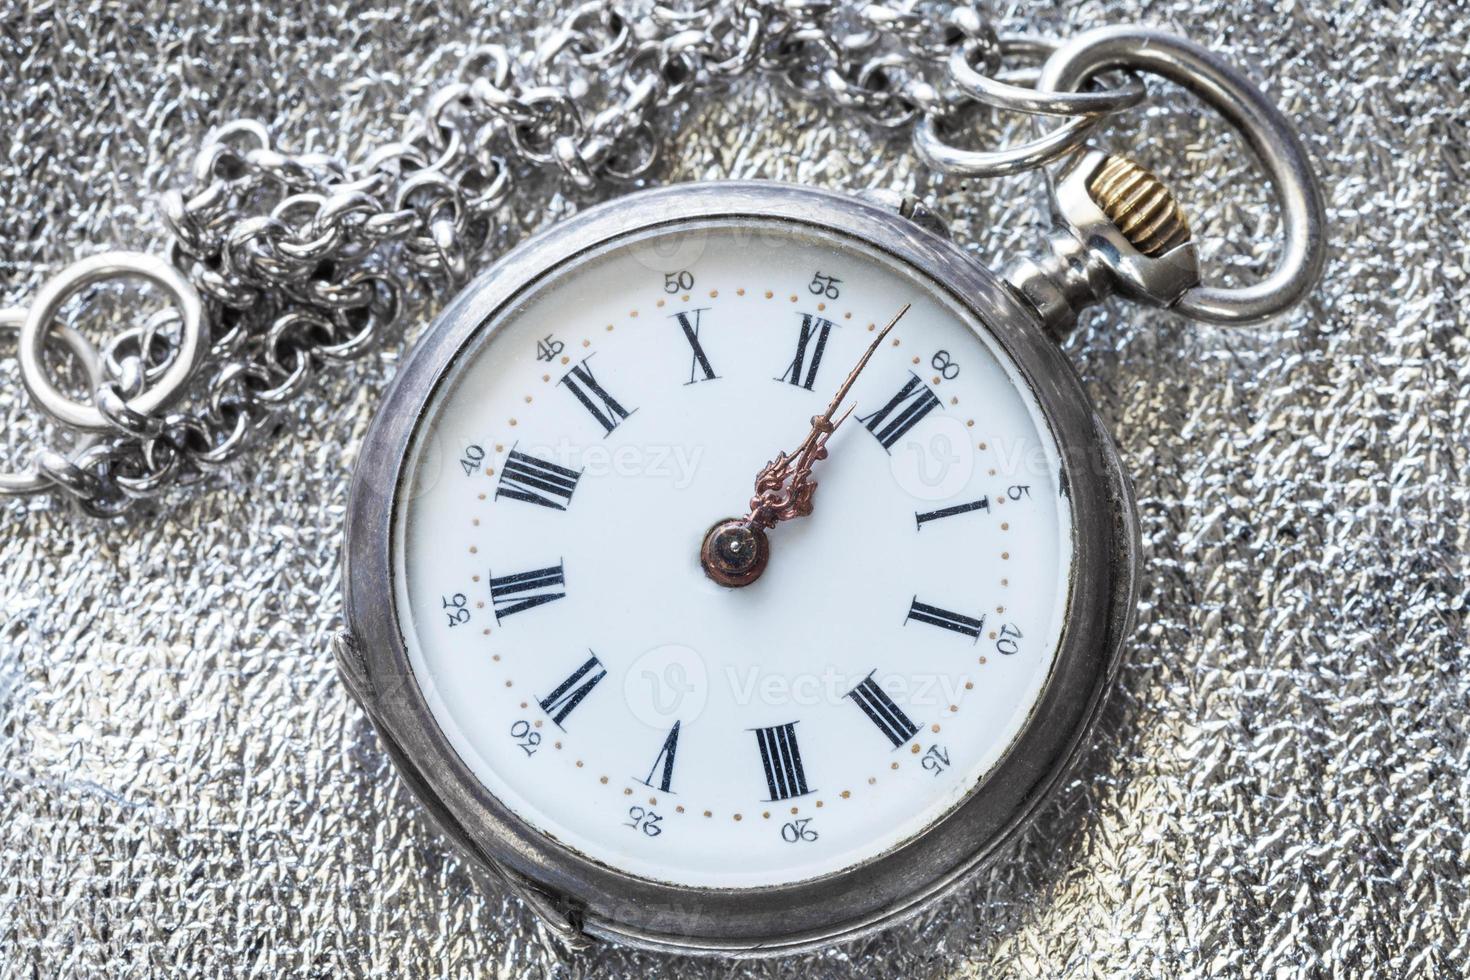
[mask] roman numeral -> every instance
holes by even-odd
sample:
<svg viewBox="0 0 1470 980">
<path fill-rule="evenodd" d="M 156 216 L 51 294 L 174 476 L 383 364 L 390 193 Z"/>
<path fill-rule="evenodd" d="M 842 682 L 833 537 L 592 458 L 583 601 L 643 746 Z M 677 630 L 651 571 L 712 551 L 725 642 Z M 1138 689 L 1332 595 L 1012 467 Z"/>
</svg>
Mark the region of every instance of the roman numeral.
<svg viewBox="0 0 1470 980">
<path fill-rule="evenodd" d="M 674 314 L 672 318 L 676 319 L 692 350 L 692 357 L 689 381 L 685 384 L 693 384 L 699 381 L 715 380 L 717 376 L 699 340 L 700 316 L 707 308 L 702 308 Z M 693 316 L 692 322 L 690 318 L 691 312 Z"/>
<path fill-rule="evenodd" d="M 780 801 L 804 795 L 809 792 L 794 729 L 796 721 L 772 727 L 754 729 L 763 765 L 771 801 Z"/>
<path fill-rule="evenodd" d="M 558 727 L 563 727 L 564 720 L 606 675 L 606 671 L 594 654 L 554 690 L 547 696 L 539 701 L 541 708 L 549 715 Z"/>
<path fill-rule="evenodd" d="M 919 601 L 914 597 L 904 624 L 912 620 L 936 626 L 969 636 L 977 641 L 984 624 L 984 616 L 975 618 L 942 609 Z"/>
<path fill-rule="evenodd" d="M 952 506 L 933 511 L 921 513 L 916 513 L 916 523 L 919 530 L 928 522 L 979 510 L 989 511 L 990 503 L 988 496 L 975 501 Z"/>
<path fill-rule="evenodd" d="M 494 499 L 508 498 L 528 502 L 552 509 L 564 511 L 570 502 L 581 472 L 518 451 L 513 447 L 504 464 Z"/>
<path fill-rule="evenodd" d="M 494 612 L 498 623 L 505 617 L 565 597 L 563 564 L 559 561 L 557 566 L 492 578 L 489 583 Z"/>
<path fill-rule="evenodd" d="M 812 314 L 803 313 L 795 355 L 785 373 L 774 379 L 807 389 L 812 390 L 829 335 L 834 325 L 831 321 Z"/>
<path fill-rule="evenodd" d="M 671 787 L 672 776 L 681 722 L 676 721 L 665 740 L 643 784 L 652 788 L 656 787 L 663 792 L 672 792 Z M 659 781 L 654 783 L 655 775 L 659 775 Z"/>
<path fill-rule="evenodd" d="M 891 453 L 892 446 L 929 413 L 941 404 L 939 399 L 927 385 L 916 375 L 911 375 L 910 380 L 884 407 L 858 420 L 877 438 L 886 451 Z"/>
<path fill-rule="evenodd" d="M 605 436 L 613 431 L 622 420 L 630 416 L 632 412 L 626 409 L 601 386 L 588 366 L 589 357 L 569 370 L 559 383 L 566 386 L 593 417 L 604 429 Z"/>
<path fill-rule="evenodd" d="M 890 741 L 895 749 L 900 747 L 918 732 L 918 727 L 892 700 L 873 678 L 873 671 L 868 676 L 846 695 L 856 704 Z"/>
</svg>

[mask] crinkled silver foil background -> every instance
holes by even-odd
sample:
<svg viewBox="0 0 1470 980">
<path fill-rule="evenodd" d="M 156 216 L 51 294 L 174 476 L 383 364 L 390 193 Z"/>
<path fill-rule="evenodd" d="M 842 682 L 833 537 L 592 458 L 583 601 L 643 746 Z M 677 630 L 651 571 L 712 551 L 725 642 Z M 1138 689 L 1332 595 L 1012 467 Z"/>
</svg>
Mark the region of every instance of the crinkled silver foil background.
<svg viewBox="0 0 1470 980">
<path fill-rule="evenodd" d="M 1334 249 L 1321 289 L 1300 310 L 1254 329 L 1213 329 L 1115 302 L 1092 314 L 1069 346 L 1137 481 L 1146 561 L 1139 625 L 1102 726 L 1076 777 L 996 866 L 919 920 L 861 943 L 814 956 L 735 966 L 606 949 L 568 971 L 584 977 L 821 976 L 1461 976 L 1470 968 L 1470 746 L 1466 621 L 1470 374 L 1466 177 L 1470 11 L 1458 3 L 1178 2 L 1027 3 L 993 11 L 1007 24 L 1064 33 L 1107 23 L 1145 22 L 1178 29 L 1229 54 L 1299 121 L 1324 178 Z M 538 975 L 556 968 L 517 902 L 469 873 L 397 782 L 370 727 L 336 678 L 327 640 L 339 623 L 339 547 L 348 478 L 361 435 L 404 342 L 324 383 L 271 447 L 204 488 L 117 527 L 44 503 L 5 505 L 0 524 L 0 976 Z M 0 14 L 0 302 L 19 303 L 72 258 L 108 247 L 158 248 L 164 239 L 153 196 L 182 183 L 206 127 L 244 114 L 268 121 L 285 145 L 348 154 L 392 136 L 468 40 L 522 40 L 552 13 L 526 4 L 133 0 L 81 3 L 5 0 Z M 1035 175 L 970 187 L 925 176 L 906 149 L 761 86 L 745 86 L 683 120 L 666 178 L 775 177 L 846 189 L 880 187 L 924 193 L 987 262 L 1041 244 L 1045 198 Z M 1243 279 L 1268 267 L 1278 226 L 1256 169 L 1215 119 L 1161 84 L 1162 106 L 1114 126 L 1108 139 L 1173 178 L 1216 267 Z M 1 450 L 18 455 L 29 438 L 8 339 L 0 338 Z M 531 225 L 566 211 L 525 202 Z"/>
</svg>

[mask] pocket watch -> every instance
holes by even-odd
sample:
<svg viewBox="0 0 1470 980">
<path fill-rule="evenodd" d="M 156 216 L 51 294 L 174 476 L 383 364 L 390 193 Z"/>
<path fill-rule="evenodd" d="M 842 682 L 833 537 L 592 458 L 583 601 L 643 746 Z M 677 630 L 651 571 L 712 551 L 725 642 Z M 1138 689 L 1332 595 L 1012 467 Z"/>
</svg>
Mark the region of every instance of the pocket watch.
<svg viewBox="0 0 1470 980">
<path fill-rule="evenodd" d="M 748 3 L 633 23 L 600 2 L 580 7 L 536 54 L 616 75 L 623 103 L 587 119 L 571 90 L 513 86 L 504 50 L 480 51 L 479 79 L 436 94 L 413 136 L 353 168 L 311 155 L 283 156 L 257 124 L 239 123 L 208 143 L 197 170 L 209 187 L 165 204 L 177 247 L 168 260 L 115 252 L 82 260 L 53 278 L 25 310 L 0 310 L 0 328 L 19 330 L 21 375 L 36 404 L 78 436 L 67 451 L 40 452 L 31 470 L 0 475 L 0 493 L 64 492 L 103 516 L 232 459 L 308 386 L 317 367 L 362 354 L 395 314 L 399 289 L 377 246 L 395 241 L 401 262 L 456 281 L 514 186 L 512 166 L 487 164 L 482 150 L 508 141 L 514 161 L 557 168 L 576 186 L 647 172 L 652 114 L 687 88 L 761 69 L 891 127 L 911 125 L 918 155 L 943 173 L 992 176 L 1048 163 L 1057 227 L 1047 255 L 1015 258 L 999 276 L 980 266 L 921 202 L 763 182 L 710 182 L 639 191 L 584 212 L 521 244 L 465 287 L 415 345 L 370 426 L 353 479 L 344 551 L 345 628 L 334 644 L 339 667 L 404 779 L 449 838 L 522 897 L 561 945 L 577 949 L 599 938 L 682 953 L 761 955 L 806 949 L 879 929 L 929 904 L 998 852 L 1063 777 L 1097 716 L 1130 626 L 1138 578 L 1137 518 L 1117 451 L 1058 344 L 1081 309 L 1115 293 L 1223 324 L 1262 319 L 1303 297 L 1322 268 L 1322 202 L 1304 150 L 1284 117 L 1227 63 L 1180 37 L 1143 29 L 1097 29 L 1063 44 L 997 36 L 972 9 L 955 10 L 936 38 L 910 8 L 864 7 L 869 32 L 818 45 L 836 30 L 827 6 Z M 1142 99 L 1141 71 L 1186 85 L 1242 132 L 1275 190 L 1286 234 L 1276 270 L 1258 284 L 1231 290 L 1203 286 L 1183 210 L 1152 173 L 1084 143 L 1100 119 Z M 119 335 L 104 353 L 53 322 L 60 307 L 91 282 L 140 277 L 172 295 L 177 311 Z M 1052 131 L 1013 151 L 960 150 L 945 137 L 958 98 L 1060 120 Z M 61 341 L 95 395 L 85 404 L 49 374 Z M 1002 55 L 1042 53 L 1040 69 L 1000 71 Z M 266 216 L 242 217 L 270 187 L 285 194 Z M 869 59 L 811 72 L 813 52 Z M 174 407 L 196 388 L 207 393 L 195 414 Z M 1090 86 L 1099 73 L 1123 72 L 1119 86 Z"/>
<path fill-rule="evenodd" d="M 513 885 L 566 940 L 593 936 L 680 952 L 769 955 L 859 935 L 922 907 L 996 852 L 1059 780 L 1098 712 L 1130 625 L 1138 573 L 1136 515 L 1116 449 L 1055 340 L 1080 307 L 1113 289 L 1215 320 L 1255 318 L 1299 297 L 1320 261 L 1316 191 L 1303 155 L 1278 115 L 1235 76 L 1213 74 L 1214 98 L 1256 145 L 1288 212 L 1287 255 L 1273 280 L 1240 293 L 1202 288 L 1184 214 L 1162 183 L 1131 161 L 1086 149 L 1066 161 L 1053 194 L 1061 225 L 1050 257 L 1013 263 L 1004 279 L 979 266 L 924 208 L 769 182 L 697 183 L 634 193 L 555 226 L 505 257 L 460 294 L 418 343 L 368 432 L 352 486 L 344 569 L 347 629 L 336 647 L 344 679 L 371 716 L 404 777 L 450 837 Z M 1094 47 L 1048 67 L 1042 79 L 1060 88 L 1113 60 L 1117 49 Z M 1176 64 L 1198 50 L 1149 38 L 1129 50 Z"/>
</svg>

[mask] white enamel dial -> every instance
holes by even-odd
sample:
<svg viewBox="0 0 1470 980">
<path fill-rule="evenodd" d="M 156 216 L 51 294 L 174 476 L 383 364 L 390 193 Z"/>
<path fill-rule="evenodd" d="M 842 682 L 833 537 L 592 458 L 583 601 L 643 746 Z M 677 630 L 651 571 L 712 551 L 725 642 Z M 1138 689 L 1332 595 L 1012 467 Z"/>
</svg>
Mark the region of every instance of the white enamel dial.
<svg viewBox="0 0 1470 980">
<path fill-rule="evenodd" d="M 1028 387 L 987 332 L 933 283 L 865 248 L 774 225 L 670 231 L 588 255 L 564 267 L 491 323 L 434 394 L 414 437 L 394 519 L 395 596 L 408 657 L 436 722 L 471 773 L 520 819 L 565 847 L 638 877 L 687 886 L 734 888 L 797 882 L 849 868 L 886 852 L 943 817 L 984 779 L 1026 724 L 1054 662 L 1074 565 L 1074 540 L 1057 447 Z M 849 394 L 856 410 L 829 440 L 830 457 L 816 464 L 815 512 L 771 529 L 769 564 L 756 582 L 738 590 L 715 584 L 700 567 L 699 546 L 711 524 L 747 512 L 755 474 L 780 450 L 793 450 L 883 324 L 906 302 L 913 306 L 875 353 Z"/>
</svg>

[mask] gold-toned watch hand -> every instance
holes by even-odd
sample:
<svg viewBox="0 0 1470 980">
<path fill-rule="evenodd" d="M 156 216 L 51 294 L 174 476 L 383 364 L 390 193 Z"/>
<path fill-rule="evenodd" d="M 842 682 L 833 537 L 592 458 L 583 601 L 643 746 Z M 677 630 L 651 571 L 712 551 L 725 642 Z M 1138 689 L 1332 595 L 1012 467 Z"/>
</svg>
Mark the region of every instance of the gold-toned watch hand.
<svg viewBox="0 0 1470 980">
<path fill-rule="evenodd" d="M 765 531 L 780 522 L 812 513 L 812 498 L 817 485 L 811 477 L 814 464 L 827 456 L 826 444 L 831 435 L 854 410 L 850 405 L 837 419 L 832 418 L 881 342 L 911 307 L 906 303 L 879 333 L 844 380 L 824 412 L 812 418 L 810 433 L 792 453 L 781 452 L 758 473 L 748 515 L 719 521 L 706 532 L 701 548 L 700 561 L 707 575 L 718 584 L 737 588 L 754 582 L 762 574 L 769 556 L 769 544 Z"/>
<path fill-rule="evenodd" d="M 852 414 L 852 405 L 834 420 L 833 416 L 877 348 L 890 331 L 909 310 L 911 304 L 905 304 L 877 335 L 835 393 L 825 411 L 811 419 L 812 428 L 801 444 L 791 453 L 780 452 L 757 475 L 746 521 L 762 529 L 769 529 L 781 521 L 809 515 L 812 511 L 812 500 L 817 484 L 811 477 L 813 465 L 827 456 L 826 443 L 835 430 Z"/>
</svg>

